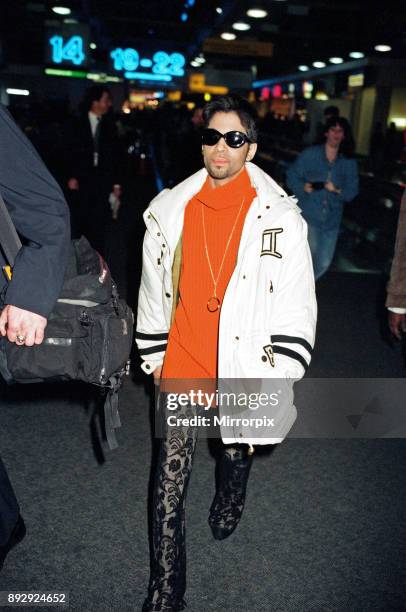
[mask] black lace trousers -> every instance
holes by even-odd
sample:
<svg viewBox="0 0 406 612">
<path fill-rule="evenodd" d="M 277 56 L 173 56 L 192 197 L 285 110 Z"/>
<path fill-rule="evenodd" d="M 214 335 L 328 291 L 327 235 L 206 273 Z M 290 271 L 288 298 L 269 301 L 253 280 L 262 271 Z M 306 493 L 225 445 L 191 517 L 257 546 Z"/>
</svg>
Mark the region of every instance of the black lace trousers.
<svg viewBox="0 0 406 612">
<path fill-rule="evenodd" d="M 188 486 L 192 469 L 198 431 L 195 427 L 168 428 L 160 445 L 155 474 L 152 504 L 152 545 L 151 574 L 149 586 L 149 603 L 157 606 L 164 605 L 175 608 L 181 602 L 186 589 L 185 511 L 185 505 Z M 231 476 L 226 483 L 223 478 L 230 474 L 230 466 L 234 468 L 235 476 L 245 470 L 247 478 L 252 457 L 247 457 L 247 446 L 238 444 L 237 447 L 223 446 L 217 467 L 223 494 L 229 497 L 229 508 L 231 515 L 242 514 L 244 499 L 239 496 L 240 490 Z M 225 524 L 233 516 L 228 517 L 226 508 Z M 245 492 L 246 480 L 243 486 Z M 215 514 L 217 509 L 212 507 Z M 237 493 L 233 499 L 233 492 Z"/>
</svg>

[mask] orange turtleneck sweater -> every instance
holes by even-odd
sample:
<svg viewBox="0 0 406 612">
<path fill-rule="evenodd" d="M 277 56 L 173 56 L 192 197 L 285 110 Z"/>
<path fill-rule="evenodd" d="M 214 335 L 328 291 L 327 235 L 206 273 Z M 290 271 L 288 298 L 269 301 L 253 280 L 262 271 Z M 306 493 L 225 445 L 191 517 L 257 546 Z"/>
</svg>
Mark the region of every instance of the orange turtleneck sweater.
<svg viewBox="0 0 406 612">
<path fill-rule="evenodd" d="M 214 277 L 217 278 L 226 246 L 241 206 L 242 206 L 224 261 L 223 266 L 217 285 L 217 296 L 221 302 L 235 266 L 242 230 L 247 212 L 256 194 L 245 168 L 234 179 L 225 185 L 214 188 L 208 176 L 200 192 L 193 197 L 186 206 L 182 240 L 182 260 L 179 287 L 179 300 L 169 335 L 163 367 L 162 378 L 173 379 L 217 378 L 217 356 L 220 309 L 214 312 L 208 312 L 207 303 L 214 293 L 214 287 L 206 254 L 202 218 L 202 206 L 204 215 L 208 252 Z"/>
</svg>

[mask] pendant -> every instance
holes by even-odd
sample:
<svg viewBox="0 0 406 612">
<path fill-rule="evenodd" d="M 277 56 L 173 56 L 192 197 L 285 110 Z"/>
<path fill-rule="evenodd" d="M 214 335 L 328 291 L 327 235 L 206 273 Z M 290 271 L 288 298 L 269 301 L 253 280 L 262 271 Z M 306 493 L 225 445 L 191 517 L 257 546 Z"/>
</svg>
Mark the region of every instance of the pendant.
<svg viewBox="0 0 406 612">
<path fill-rule="evenodd" d="M 207 308 L 209 311 L 210 312 L 215 312 L 220 309 L 220 301 L 217 296 L 214 296 L 210 297 L 207 303 Z"/>
</svg>

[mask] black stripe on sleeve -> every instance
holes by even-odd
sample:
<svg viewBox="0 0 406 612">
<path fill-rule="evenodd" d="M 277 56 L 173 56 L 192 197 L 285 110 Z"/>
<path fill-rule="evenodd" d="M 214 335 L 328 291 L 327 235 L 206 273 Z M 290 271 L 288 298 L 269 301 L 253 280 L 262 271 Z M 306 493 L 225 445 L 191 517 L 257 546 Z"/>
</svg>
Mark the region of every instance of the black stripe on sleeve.
<svg viewBox="0 0 406 612">
<path fill-rule="evenodd" d="M 150 340 L 154 341 L 167 340 L 168 338 L 168 333 L 160 333 L 150 334 L 138 332 L 135 332 L 135 338 L 141 340 Z"/>
<path fill-rule="evenodd" d="M 141 349 L 138 351 L 140 355 L 149 355 L 160 352 L 166 350 L 167 344 L 167 343 L 164 344 L 156 345 L 152 347 Z"/>
<path fill-rule="evenodd" d="M 291 336 L 287 335 L 274 335 L 272 336 L 271 337 L 271 343 L 277 342 L 290 343 L 295 343 L 299 344 L 305 348 L 309 353 L 311 355 L 313 351 L 313 350 L 310 344 L 304 339 L 300 337 Z"/>
<path fill-rule="evenodd" d="M 278 353 L 286 356 L 296 360 L 304 367 L 305 371 L 308 369 L 309 365 L 300 353 L 282 346 L 273 345 L 273 351 L 275 354 Z"/>
</svg>

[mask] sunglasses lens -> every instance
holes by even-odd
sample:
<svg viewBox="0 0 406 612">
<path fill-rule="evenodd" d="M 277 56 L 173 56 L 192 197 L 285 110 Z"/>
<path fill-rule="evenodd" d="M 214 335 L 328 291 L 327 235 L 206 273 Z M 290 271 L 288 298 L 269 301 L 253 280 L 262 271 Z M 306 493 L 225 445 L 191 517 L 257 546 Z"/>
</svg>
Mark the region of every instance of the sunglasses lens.
<svg viewBox="0 0 406 612">
<path fill-rule="evenodd" d="M 227 145 L 233 148 L 238 148 L 240 147 L 246 142 L 246 138 L 244 134 L 238 131 L 229 131 L 225 136 L 225 138 Z"/>
<path fill-rule="evenodd" d="M 202 133 L 202 140 L 203 144 L 210 146 L 214 146 L 218 142 L 221 137 L 221 135 L 217 130 L 211 129 L 204 129 Z"/>
<path fill-rule="evenodd" d="M 248 137 L 244 133 L 237 131 L 230 131 L 223 135 L 223 134 L 214 129 L 207 128 L 202 131 L 202 142 L 204 145 L 213 146 L 217 144 L 220 138 L 224 136 L 225 141 L 228 146 L 232 148 L 238 148 L 242 146 L 247 142 L 249 142 Z"/>
</svg>

